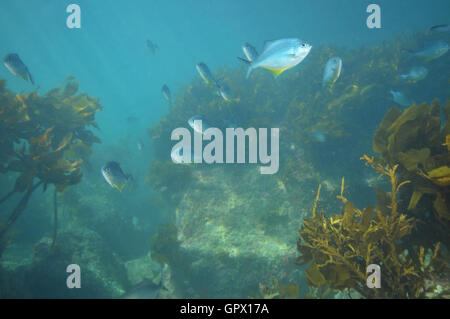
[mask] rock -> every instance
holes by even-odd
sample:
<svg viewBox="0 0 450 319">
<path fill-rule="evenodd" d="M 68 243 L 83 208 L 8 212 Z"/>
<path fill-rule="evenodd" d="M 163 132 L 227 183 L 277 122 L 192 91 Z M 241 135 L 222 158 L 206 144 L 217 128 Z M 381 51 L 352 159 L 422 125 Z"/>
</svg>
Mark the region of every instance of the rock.
<svg viewBox="0 0 450 319">
<path fill-rule="evenodd" d="M 74 228 L 65 231 L 58 235 L 57 245 L 51 250 L 51 239 L 47 237 L 42 238 L 33 248 L 33 261 L 18 267 L 10 271 L 10 275 L 15 277 L 14 284 L 18 286 L 20 293 L 19 298 L 116 298 L 121 296 L 129 286 L 125 267 L 120 259 L 96 232 L 85 228 Z M 76 264 L 80 266 L 81 272 L 81 288 L 69 289 L 65 283 L 69 275 L 66 271 L 67 265 Z"/>
<path fill-rule="evenodd" d="M 151 259 L 150 255 L 146 255 L 139 258 L 134 259 L 126 262 L 125 265 L 127 272 L 129 282 L 133 285 L 136 285 L 143 281 L 147 279 L 152 281 L 156 284 L 160 283 L 161 277 L 161 265 Z"/>
<path fill-rule="evenodd" d="M 256 167 L 236 167 L 218 167 L 195 170 L 193 182 L 185 193 L 176 210 L 176 223 L 181 252 L 190 258 L 188 265 L 171 265 L 174 280 L 183 281 L 186 296 L 194 291 L 198 297 L 223 298 L 245 298 L 258 289 L 259 283 L 273 276 L 281 282 L 292 281 L 298 282 L 300 274 L 297 266 L 293 265 L 296 255 L 296 242 L 298 238 L 298 231 L 305 213 L 289 201 L 285 186 L 277 179 L 276 175 L 261 175 Z M 313 205 L 313 193 L 310 199 L 305 198 Z"/>
</svg>

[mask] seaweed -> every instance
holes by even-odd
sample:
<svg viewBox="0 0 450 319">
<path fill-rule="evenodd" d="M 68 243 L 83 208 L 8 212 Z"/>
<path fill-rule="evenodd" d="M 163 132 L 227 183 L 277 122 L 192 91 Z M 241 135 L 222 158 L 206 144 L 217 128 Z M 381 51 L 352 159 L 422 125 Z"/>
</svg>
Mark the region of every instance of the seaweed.
<svg viewBox="0 0 450 319">
<path fill-rule="evenodd" d="M 16 94 L 5 88 L 6 81 L 0 79 L 0 173 L 5 174 L 12 172 L 19 173 L 12 190 L 0 198 L 0 205 L 17 193 L 25 193 L 7 221 L 0 229 L 0 241 L 19 216 L 24 211 L 33 192 L 42 185 L 45 192 L 49 184 L 55 186 L 54 201 L 55 227 L 54 240 L 56 240 L 57 205 L 57 193 L 63 192 L 67 187 L 80 183 L 82 177 L 81 164 L 88 158 L 92 144 L 102 142 L 88 129 L 89 125 L 98 129 L 95 119 L 95 114 L 102 109 L 98 100 L 82 93 L 77 94 L 78 83 L 70 76 L 61 87 L 51 90 L 42 96 L 36 91 L 25 94 Z M 89 150 L 83 153 L 75 152 L 80 145 Z"/>
<path fill-rule="evenodd" d="M 450 156 L 448 142 L 450 138 L 450 100 L 442 109 L 446 121 L 441 124 L 440 107 L 438 101 L 434 100 L 430 106 L 424 103 L 417 105 L 413 105 L 402 111 L 393 107 L 385 116 L 374 136 L 373 150 L 381 155 L 379 162 L 391 165 L 399 165 L 398 172 L 401 178 L 411 180 L 411 184 L 407 196 L 408 210 L 412 210 L 422 201 L 432 201 L 432 211 L 441 224 L 448 230 L 450 226 Z"/>
<path fill-rule="evenodd" d="M 192 176 L 193 170 L 192 165 L 178 165 L 171 162 L 155 160 L 152 163 L 150 168 L 149 168 L 146 180 L 151 186 L 154 191 L 161 192 L 165 196 L 170 196 L 169 201 L 173 202 L 175 199 L 174 194 L 180 193 L 187 188 L 192 180 Z"/>
<path fill-rule="evenodd" d="M 368 153 L 372 147 L 370 141 L 377 125 L 393 102 L 389 92 L 390 87 L 401 89 L 405 94 L 421 101 L 447 93 L 448 74 L 438 71 L 448 64 L 449 54 L 427 66 L 434 75 L 420 82 L 422 90 L 418 90 L 415 84 L 406 84 L 397 76 L 411 67 L 404 48 L 419 47 L 428 35 L 424 33 L 402 35 L 393 41 L 387 42 L 380 45 L 351 50 L 345 48 L 317 46 L 301 65 L 284 73 L 275 81 L 269 72 L 255 72 L 250 79 L 245 79 L 245 68 L 232 69 L 223 67 L 215 72 L 214 77 L 226 82 L 239 100 L 231 103 L 223 100 L 211 87 L 206 86 L 199 77 L 180 89 L 174 99 L 169 114 L 147 129 L 153 141 L 156 159 L 161 161 L 166 160 L 171 148 L 170 137 L 173 129 L 179 127 L 187 127 L 187 120 L 194 115 L 201 114 L 212 126 L 222 129 L 236 125 L 243 128 L 254 127 L 280 127 L 280 154 L 291 154 L 291 145 L 297 145 L 303 147 L 305 155 L 303 160 L 299 160 L 293 156 L 280 156 L 280 165 L 279 176 L 290 190 L 304 183 L 305 178 L 303 172 L 307 172 L 311 179 L 319 179 L 316 172 L 320 168 L 323 174 L 331 175 L 340 170 L 342 163 L 339 159 L 345 159 L 349 166 L 356 167 L 360 153 Z M 322 73 L 327 60 L 334 55 L 339 55 L 343 61 L 342 74 L 331 91 L 322 89 Z M 316 132 L 320 132 L 325 136 L 327 141 L 319 146 L 312 135 Z M 333 153 L 333 157 L 328 165 L 318 166 Z M 342 148 L 343 144 L 353 146 Z"/>
<path fill-rule="evenodd" d="M 297 265 L 302 266 L 310 263 L 305 273 L 309 285 L 319 288 L 328 287 L 335 290 L 343 290 L 353 289 L 366 298 L 423 298 L 437 287 L 430 280 L 432 276 L 438 274 L 445 266 L 438 257 L 440 246 L 439 242 L 432 247 L 408 247 L 406 239 L 412 232 L 415 226 L 416 220 L 400 212 L 398 208 L 398 191 L 410 181 L 399 182 L 396 172 L 398 167 L 382 166 L 365 154 L 362 158 L 379 173 L 388 177 L 391 184 L 391 192 L 384 192 L 379 189 L 379 201 L 376 207 L 370 206 L 360 210 L 344 196 L 345 184 L 343 177 L 340 194 L 336 197 L 343 203 L 344 207 L 340 214 L 335 214 L 330 217 L 324 212 L 318 210 L 321 186 L 319 186 L 312 211 L 312 217 L 307 218 L 299 231 L 300 237 L 297 243 L 297 249 L 300 254 L 296 261 Z M 366 273 L 367 267 L 372 264 L 378 264 L 381 268 L 381 283 L 382 289 L 371 289 L 366 286 Z"/>
</svg>

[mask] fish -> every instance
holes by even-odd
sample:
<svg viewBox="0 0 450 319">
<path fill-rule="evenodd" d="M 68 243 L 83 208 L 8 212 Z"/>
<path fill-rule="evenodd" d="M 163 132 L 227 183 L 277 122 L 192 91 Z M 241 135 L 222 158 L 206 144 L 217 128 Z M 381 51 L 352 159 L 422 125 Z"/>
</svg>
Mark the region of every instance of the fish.
<svg viewBox="0 0 450 319">
<path fill-rule="evenodd" d="M 431 26 L 430 31 L 435 31 L 445 33 L 450 33 L 450 25 L 448 24 L 443 24 L 439 25 Z"/>
<path fill-rule="evenodd" d="M 149 40 L 147 40 L 146 43 L 147 47 L 152 54 L 155 54 L 157 49 L 159 49 L 158 45 L 157 45 L 151 41 Z"/>
<path fill-rule="evenodd" d="M 145 278 L 143 281 L 126 293 L 120 298 L 125 299 L 161 299 L 161 292 L 164 290 L 168 290 L 162 283 L 156 284 L 151 281 Z"/>
<path fill-rule="evenodd" d="M 143 140 L 138 140 L 137 145 L 138 150 L 141 151 L 143 150 L 144 146 L 143 142 L 141 141 Z"/>
<path fill-rule="evenodd" d="M 169 88 L 165 83 L 162 87 L 161 91 L 165 99 L 170 103 L 171 103 L 171 93 Z"/>
<path fill-rule="evenodd" d="M 210 127 L 209 125 L 204 118 L 200 115 L 194 115 L 188 120 L 188 124 L 197 132 L 203 134 L 205 130 L 209 128 Z M 202 126 L 200 126 L 198 121 L 202 120 L 201 125 Z"/>
<path fill-rule="evenodd" d="M 107 182 L 111 187 L 115 188 L 120 191 L 122 191 L 123 187 L 129 183 L 132 179 L 132 176 L 129 174 L 125 174 L 122 170 L 119 163 L 114 161 L 110 161 L 105 164 L 101 169 L 101 173 Z"/>
<path fill-rule="evenodd" d="M 446 53 L 449 49 L 449 45 L 445 42 L 440 40 L 436 40 L 436 41 L 427 42 L 424 47 L 420 50 L 415 52 L 407 51 L 411 57 L 417 57 L 422 58 L 429 61 L 430 60 L 436 59 L 440 57 Z"/>
<path fill-rule="evenodd" d="M 414 83 L 419 81 L 423 79 L 427 76 L 428 72 L 428 70 L 427 68 L 422 66 L 417 66 L 419 67 L 413 67 L 408 74 L 399 75 L 401 79 L 409 81 Z"/>
<path fill-rule="evenodd" d="M 400 105 L 405 106 L 409 106 L 413 104 L 413 102 L 405 95 L 401 92 L 395 91 L 391 89 L 390 92 L 392 94 L 394 102 L 398 103 Z"/>
<path fill-rule="evenodd" d="M 309 134 L 309 138 L 310 136 L 314 141 L 322 143 L 326 142 L 326 138 L 325 134 L 324 134 L 320 131 L 316 131 L 313 133 Z"/>
<path fill-rule="evenodd" d="M 202 79 L 209 85 L 217 85 L 217 81 L 214 78 L 208 67 L 205 63 L 201 62 L 199 62 L 196 66 L 196 68 Z"/>
<path fill-rule="evenodd" d="M 32 76 L 28 68 L 23 62 L 20 58 L 18 54 L 14 53 L 10 53 L 5 56 L 3 62 L 5 66 L 12 74 L 25 80 L 26 81 L 30 81 L 34 86 L 34 81 Z"/>
<path fill-rule="evenodd" d="M 329 59 L 326 64 L 324 71 L 322 85 L 323 83 L 323 87 L 327 87 L 332 88 L 339 77 L 342 69 L 342 59 L 336 56 Z"/>
<path fill-rule="evenodd" d="M 285 71 L 294 67 L 304 60 L 309 53 L 312 47 L 310 44 L 302 40 L 295 38 L 291 38 L 287 39 L 282 39 L 271 41 L 266 41 L 263 51 L 250 65 L 246 77 L 247 79 L 255 68 L 264 68 L 272 72 L 275 77 L 277 77 Z"/>
<path fill-rule="evenodd" d="M 258 55 L 258 53 L 256 49 L 250 44 L 246 42 L 242 47 L 242 49 L 246 58 L 245 59 L 240 57 L 238 57 L 238 59 L 246 63 L 250 63 L 257 59 Z"/>
<path fill-rule="evenodd" d="M 222 84 L 218 84 L 218 95 L 222 97 L 224 100 L 228 102 L 236 101 L 239 99 L 234 98 L 231 90 L 229 86 L 225 83 L 220 83 Z"/>
</svg>

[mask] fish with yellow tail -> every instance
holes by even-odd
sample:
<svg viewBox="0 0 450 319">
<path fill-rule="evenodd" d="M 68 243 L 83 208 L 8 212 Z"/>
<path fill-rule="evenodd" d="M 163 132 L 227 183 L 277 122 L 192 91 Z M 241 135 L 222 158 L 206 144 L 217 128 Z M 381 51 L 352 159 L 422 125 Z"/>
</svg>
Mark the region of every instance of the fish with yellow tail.
<svg viewBox="0 0 450 319">
<path fill-rule="evenodd" d="M 266 41 L 265 45 L 261 54 L 251 63 L 246 76 L 248 78 L 254 69 L 259 68 L 263 68 L 271 71 L 276 78 L 285 71 L 294 67 L 304 60 L 309 53 L 312 47 L 310 44 L 302 40 L 295 38 L 290 38 L 286 39 L 282 39 L 271 41 Z"/>
<path fill-rule="evenodd" d="M 122 191 L 123 187 L 131 182 L 132 178 L 131 174 L 125 174 L 122 170 L 119 163 L 114 161 L 110 161 L 105 164 L 101 169 L 102 174 L 105 179 L 110 186 L 117 189 L 117 190 Z"/>
</svg>

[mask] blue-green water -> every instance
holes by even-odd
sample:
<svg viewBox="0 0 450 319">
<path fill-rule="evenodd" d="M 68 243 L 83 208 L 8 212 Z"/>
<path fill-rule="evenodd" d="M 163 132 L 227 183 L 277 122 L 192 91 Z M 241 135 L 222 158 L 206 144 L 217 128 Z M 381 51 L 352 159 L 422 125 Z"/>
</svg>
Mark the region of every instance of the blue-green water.
<svg viewBox="0 0 450 319">
<path fill-rule="evenodd" d="M 152 240 L 162 224 L 176 225 L 184 262 L 171 258 L 173 247 L 167 247 L 168 262 L 163 276 L 169 289 L 162 297 L 169 298 L 251 297 L 258 293 L 258 283 L 266 283 L 272 277 L 284 283 L 299 283 L 302 297 L 307 291 L 303 269 L 294 265 L 297 230 L 311 209 L 318 183 L 325 184 L 324 207 L 335 206 L 341 178 L 345 174 L 360 192 L 350 193 L 351 199 L 361 205 L 375 204 L 375 194 L 367 181 L 375 175 L 358 160 L 363 153 L 372 153 L 372 141 L 375 130 L 389 108 L 395 105 L 388 92 L 393 84 L 414 98 L 414 103 L 430 102 L 437 97 L 443 106 L 448 97 L 449 53 L 431 62 L 402 59 L 397 73 L 407 73 L 412 65 L 423 64 L 431 70 L 422 84 L 380 83 L 379 70 L 374 67 L 368 82 L 358 82 L 352 76 L 369 57 L 362 54 L 358 62 L 358 49 L 394 47 L 399 40 L 408 39 L 406 50 L 418 50 L 427 39 L 449 41 L 449 33 L 429 33 L 429 27 L 450 22 L 449 0 L 379 0 L 382 29 L 368 29 L 366 7 L 374 1 L 349 0 L 291 1 L 237 1 L 189 0 L 185 1 L 103 0 L 77 2 L 81 9 L 81 29 L 69 29 L 66 25 L 68 1 L 44 0 L 2 0 L 0 4 L 0 55 L 18 53 L 33 75 L 36 87 L 14 76 L 4 67 L 0 68 L 0 79 L 7 79 L 6 87 L 15 93 L 37 91 L 42 95 L 60 85 L 71 74 L 79 83 L 79 91 L 98 98 L 103 109 L 94 116 L 100 129 L 92 129 L 103 143 L 93 145 L 88 165 L 83 165 L 83 181 L 59 194 L 59 243 L 64 254 L 42 261 L 37 256 L 37 243 L 50 240 L 53 230 L 53 192 L 36 191 L 23 214 L 14 225 L 14 234 L 0 260 L 0 297 L 119 297 L 145 278 L 159 282 L 159 262 L 148 259 Z M 280 127 L 280 172 L 272 176 L 261 177 L 251 165 L 240 168 L 223 165 L 193 166 L 194 182 L 186 187 L 175 188 L 191 178 L 182 172 L 164 173 L 164 167 L 153 169 L 155 161 L 169 161 L 172 145 L 167 130 L 180 126 L 188 127 L 187 119 L 203 110 L 217 127 L 226 127 L 224 120 L 231 121 L 242 127 Z M 347 85 L 355 85 L 360 89 L 371 82 L 379 86 L 376 98 L 365 100 L 366 109 L 339 113 L 345 119 L 340 125 L 350 138 L 341 140 L 337 129 L 331 133 L 311 124 L 308 134 L 294 135 L 296 123 L 288 108 L 302 102 L 302 92 L 298 85 L 321 80 L 324 63 L 317 57 L 330 47 L 337 54 L 351 57 L 352 63 L 343 62 L 342 82 L 346 85 L 329 94 L 345 96 Z M 246 67 L 235 58 L 243 55 L 241 45 L 247 41 L 261 51 L 265 40 L 298 37 L 314 46 L 308 57 L 299 65 L 273 80 L 266 71 L 258 69 L 246 83 Z M 223 117 L 227 106 L 213 90 L 207 91 L 194 66 L 201 61 L 206 63 L 214 75 L 225 78 L 240 101 L 230 105 L 231 119 Z M 99 171 L 110 160 L 119 162 L 125 172 L 133 175 L 133 186 L 120 192 L 108 185 Z M 89 272 L 92 285 L 75 293 L 58 280 L 67 276 L 66 263 L 77 263 Z M 31 283 L 23 280 L 24 273 L 45 274 L 45 262 L 54 266 L 52 272 L 59 272 L 45 288 L 37 279 Z M 0 206 L 0 219 L 5 221 L 21 196 L 17 194 Z M 11 190 L 16 174 L 8 173 L 0 175 L 0 196 Z M 173 102 L 172 110 L 160 91 L 163 84 L 170 86 Z M 287 170 L 289 160 L 301 164 L 292 183 L 292 173 Z M 160 48 L 153 55 L 146 46 L 148 38 Z M 326 141 L 314 140 L 314 130 L 326 132 Z M 155 128 L 164 116 L 160 138 L 155 138 Z M 308 112 L 310 118 L 326 116 L 318 110 Z M 105 288 L 104 281 L 112 281 L 114 287 Z M 144 146 L 141 152 L 136 145 L 140 139 Z M 230 281 L 244 281 L 235 288 Z M 313 89 L 308 87 L 307 94 L 312 96 Z M 262 244 L 249 247 L 254 241 Z M 233 271 L 236 262 L 241 265 Z"/>
</svg>

